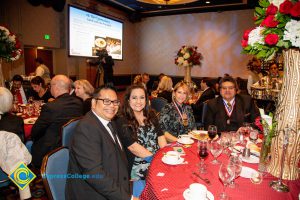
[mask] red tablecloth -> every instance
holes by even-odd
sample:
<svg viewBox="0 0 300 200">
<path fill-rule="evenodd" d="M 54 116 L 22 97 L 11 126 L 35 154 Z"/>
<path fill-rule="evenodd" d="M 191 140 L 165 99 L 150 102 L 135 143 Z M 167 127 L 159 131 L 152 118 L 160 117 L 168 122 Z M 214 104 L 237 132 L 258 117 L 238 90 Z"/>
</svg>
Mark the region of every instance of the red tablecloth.
<svg viewBox="0 0 300 200">
<path fill-rule="evenodd" d="M 143 200 L 147 199 L 155 200 L 159 199 L 170 200 L 178 200 L 183 199 L 183 192 L 188 188 L 191 183 L 196 182 L 206 185 L 209 191 L 214 195 L 215 199 L 219 199 L 219 195 L 222 191 L 223 187 L 222 183 L 219 179 L 218 172 L 220 165 L 214 165 L 209 162 L 213 159 L 211 153 L 205 161 L 208 168 L 208 173 L 205 175 L 200 174 L 205 178 L 209 178 L 212 184 L 208 186 L 201 180 L 193 175 L 192 172 L 199 172 L 197 164 L 200 162 L 199 156 L 196 154 L 197 146 L 195 142 L 191 148 L 184 148 L 186 155 L 184 157 L 188 164 L 172 165 L 164 164 L 161 160 L 164 153 L 173 149 L 172 147 L 168 146 L 158 151 L 153 160 L 150 166 L 146 186 L 140 198 Z M 285 200 L 287 199 L 294 200 L 298 199 L 298 195 L 300 191 L 300 180 L 292 181 L 282 181 L 288 185 L 290 189 L 290 193 L 282 193 L 274 191 L 269 185 L 270 181 L 278 179 L 268 174 L 264 178 L 261 184 L 252 184 L 250 180 L 242 177 L 239 177 L 235 180 L 238 185 L 238 188 L 227 188 L 226 192 L 232 200 L 239 200 L 243 199 L 246 200 L 250 199 L 261 200 Z M 243 163 L 243 165 L 257 170 L 258 164 L 253 164 Z M 228 159 L 227 155 L 222 154 L 219 158 L 220 161 Z M 156 176 L 160 173 L 164 173 L 164 176 Z"/>
</svg>

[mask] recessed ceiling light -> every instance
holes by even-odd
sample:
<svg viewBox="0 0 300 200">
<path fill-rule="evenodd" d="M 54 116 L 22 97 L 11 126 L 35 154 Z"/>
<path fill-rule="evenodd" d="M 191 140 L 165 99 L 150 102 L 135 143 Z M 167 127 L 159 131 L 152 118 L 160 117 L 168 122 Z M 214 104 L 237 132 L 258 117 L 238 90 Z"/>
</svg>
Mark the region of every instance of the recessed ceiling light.
<svg viewBox="0 0 300 200">
<path fill-rule="evenodd" d="M 209 4 L 210 4 L 210 1 L 207 1 L 204 3 Z"/>
</svg>

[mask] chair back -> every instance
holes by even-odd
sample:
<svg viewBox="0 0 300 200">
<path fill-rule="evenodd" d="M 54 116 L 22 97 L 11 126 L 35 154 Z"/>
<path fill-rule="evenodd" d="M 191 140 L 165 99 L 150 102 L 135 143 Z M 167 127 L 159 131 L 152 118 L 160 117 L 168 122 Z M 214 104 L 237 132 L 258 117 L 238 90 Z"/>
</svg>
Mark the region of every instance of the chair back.
<svg viewBox="0 0 300 200">
<path fill-rule="evenodd" d="M 65 147 L 60 147 L 56 149 L 47 154 L 43 159 L 41 170 L 44 186 L 45 186 L 48 197 L 51 200 L 65 200 L 65 192 L 66 178 L 63 178 L 63 175 L 67 175 L 69 158 L 69 149 Z M 56 175 L 60 176 L 61 174 L 61 177 L 49 177 L 52 175 Z"/>
<path fill-rule="evenodd" d="M 9 179 L 7 174 L 0 168 L 0 188 L 3 187 L 8 186 L 10 183 L 10 179 Z"/>
<path fill-rule="evenodd" d="M 158 112 L 160 112 L 163 107 L 168 103 L 167 100 L 161 97 L 157 97 L 151 100 L 151 108 L 152 108 Z"/>
<path fill-rule="evenodd" d="M 62 146 L 67 147 L 69 147 L 71 139 L 71 135 L 72 136 L 77 125 L 81 118 L 81 117 L 77 118 L 72 119 L 62 126 L 61 135 Z"/>
</svg>

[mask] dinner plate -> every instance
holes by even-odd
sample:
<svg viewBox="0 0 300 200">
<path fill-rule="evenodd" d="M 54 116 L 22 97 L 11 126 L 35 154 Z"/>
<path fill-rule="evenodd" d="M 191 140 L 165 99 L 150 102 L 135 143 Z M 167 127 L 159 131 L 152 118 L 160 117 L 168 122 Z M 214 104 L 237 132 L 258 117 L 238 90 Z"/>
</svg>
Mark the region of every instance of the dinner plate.
<svg viewBox="0 0 300 200">
<path fill-rule="evenodd" d="M 183 196 L 185 200 L 192 200 L 192 198 L 190 196 L 190 189 L 187 189 L 183 192 Z M 207 196 L 205 200 L 214 200 L 214 195 L 209 191 L 207 191 Z"/>
<path fill-rule="evenodd" d="M 177 162 L 171 162 L 167 161 L 166 157 L 164 155 L 162 158 L 162 162 L 169 165 L 177 165 L 183 163 L 184 160 L 185 159 L 180 157 Z"/>
<path fill-rule="evenodd" d="M 194 143 L 194 140 L 191 139 L 187 142 L 183 142 L 181 138 L 180 137 L 177 141 L 177 142 L 182 144 L 189 145 Z"/>
<path fill-rule="evenodd" d="M 94 40 L 96 41 L 94 42 L 97 47 L 104 48 L 106 45 L 106 41 L 102 38 L 98 38 Z"/>
<path fill-rule="evenodd" d="M 34 118 L 30 118 L 24 119 L 24 124 L 35 124 L 35 123 L 37 119 L 36 117 Z"/>
<path fill-rule="evenodd" d="M 205 140 L 208 139 L 208 131 L 199 130 L 195 130 L 188 133 L 193 139 L 201 140 Z"/>
<path fill-rule="evenodd" d="M 250 157 L 245 157 L 241 156 L 243 162 L 250 163 L 254 163 L 252 164 L 259 163 L 259 158 L 253 155 L 250 155 Z"/>
<path fill-rule="evenodd" d="M 251 176 L 253 173 L 257 173 L 257 171 L 251 168 L 243 166 L 241 172 L 240 176 L 244 178 L 251 178 Z"/>
</svg>

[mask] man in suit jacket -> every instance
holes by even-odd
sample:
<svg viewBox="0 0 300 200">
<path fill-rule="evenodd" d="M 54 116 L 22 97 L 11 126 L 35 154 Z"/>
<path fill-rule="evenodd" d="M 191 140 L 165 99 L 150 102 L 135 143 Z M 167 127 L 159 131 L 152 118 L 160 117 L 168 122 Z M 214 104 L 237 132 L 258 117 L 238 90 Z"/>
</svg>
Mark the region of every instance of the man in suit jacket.
<svg viewBox="0 0 300 200">
<path fill-rule="evenodd" d="M 210 99 L 214 99 L 215 97 L 215 92 L 213 88 L 213 84 L 210 78 L 203 78 L 201 81 L 201 88 L 203 91 L 203 92 L 200 97 L 196 103 L 191 105 L 193 110 L 193 112 L 195 119 L 196 122 L 200 122 L 203 123 L 202 121 L 203 103 Z"/>
<path fill-rule="evenodd" d="M 76 129 L 72 138 L 70 147 L 69 174 L 76 174 L 88 176 L 90 178 L 82 179 L 68 179 L 66 186 L 66 199 L 75 200 L 88 199 L 107 200 L 105 199 L 118 200 L 125 200 L 130 199 L 129 183 L 126 156 L 116 131 L 117 130 L 115 122 L 112 121 L 118 110 L 120 102 L 117 98 L 116 91 L 110 86 L 102 86 L 93 94 L 92 104 L 92 108 L 80 121 Z"/>
<path fill-rule="evenodd" d="M 258 110 L 250 96 L 236 94 L 237 88 L 236 80 L 229 76 L 223 78 L 220 82 L 220 96 L 208 102 L 208 106 L 204 121 L 206 130 L 209 125 L 216 125 L 218 129 L 218 132 L 227 131 L 234 131 L 238 130 L 238 128 L 242 126 L 243 122 L 249 122 L 251 123 L 255 121 L 255 118 L 259 116 Z"/>
<path fill-rule="evenodd" d="M 51 151 L 55 149 L 61 145 L 61 127 L 71 119 L 77 117 L 82 116 L 83 112 L 83 106 L 81 101 L 77 98 L 69 95 L 70 85 L 70 79 L 63 75 L 56 75 L 51 81 L 51 93 L 55 100 L 46 104 L 42 106 L 42 109 L 39 117 L 36 122 L 33 126 L 31 134 L 31 137 L 33 141 L 32 150 L 32 155 L 33 157 L 32 162 L 35 167 L 40 167 L 44 156 Z"/>
<path fill-rule="evenodd" d="M 12 84 L 10 89 L 12 93 L 17 99 L 18 103 L 23 104 L 27 104 L 27 101 L 29 97 L 33 95 L 34 92 L 31 87 L 23 87 L 23 80 L 22 76 L 18 75 L 14 75 L 12 79 Z"/>
</svg>

